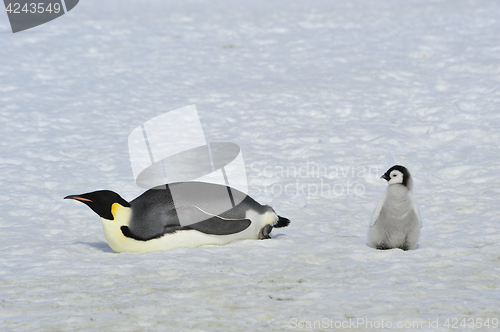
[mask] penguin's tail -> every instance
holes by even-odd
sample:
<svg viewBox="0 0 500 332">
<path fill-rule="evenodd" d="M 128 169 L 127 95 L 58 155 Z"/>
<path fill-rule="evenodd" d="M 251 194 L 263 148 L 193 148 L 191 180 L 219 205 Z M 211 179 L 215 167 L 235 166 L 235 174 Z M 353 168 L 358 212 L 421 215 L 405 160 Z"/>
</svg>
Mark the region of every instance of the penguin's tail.
<svg viewBox="0 0 500 332">
<path fill-rule="evenodd" d="M 272 226 L 272 227 L 279 228 L 285 227 L 289 225 L 290 224 L 290 220 L 286 218 L 279 216 L 278 215 L 278 219 Z"/>
</svg>

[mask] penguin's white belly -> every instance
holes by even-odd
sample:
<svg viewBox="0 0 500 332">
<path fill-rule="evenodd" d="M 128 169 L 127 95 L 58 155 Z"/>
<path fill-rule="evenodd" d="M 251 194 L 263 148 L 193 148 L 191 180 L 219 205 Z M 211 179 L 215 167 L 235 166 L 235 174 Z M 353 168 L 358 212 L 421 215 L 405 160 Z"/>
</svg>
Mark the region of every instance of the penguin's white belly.
<svg viewBox="0 0 500 332">
<path fill-rule="evenodd" d="M 140 241 L 124 236 L 121 230 L 122 223 L 101 218 L 106 241 L 115 252 L 135 252 L 140 253 L 152 251 L 165 250 L 181 247 L 189 247 L 193 248 L 205 245 L 224 245 L 234 241 L 249 239 L 258 239 L 258 235 L 261 229 L 267 225 L 275 222 L 276 216 L 269 212 L 261 215 L 253 211 L 246 211 L 246 218 L 252 221 L 249 227 L 242 231 L 234 234 L 224 235 L 206 234 L 196 230 L 183 230 L 172 233 L 168 233 L 159 238 L 153 239 L 146 241 Z"/>
</svg>

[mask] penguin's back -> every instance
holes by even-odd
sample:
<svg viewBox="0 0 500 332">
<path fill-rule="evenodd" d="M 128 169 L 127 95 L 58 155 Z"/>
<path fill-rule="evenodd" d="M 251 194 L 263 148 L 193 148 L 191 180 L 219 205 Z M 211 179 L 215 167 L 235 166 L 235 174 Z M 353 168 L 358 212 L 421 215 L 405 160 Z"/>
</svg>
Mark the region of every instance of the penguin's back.
<svg viewBox="0 0 500 332">
<path fill-rule="evenodd" d="M 130 202 L 132 214 L 128 227 L 133 235 L 140 239 L 150 239 L 171 232 L 199 227 L 203 232 L 224 232 L 216 225 L 221 225 L 220 219 L 228 220 L 225 224 L 230 225 L 229 220 L 233 220 L 232 225 L 238 229 L 246 226 L 240 221 L 245 219 L 247 210 L 252 210 L 260 214 L 266 212 L 266 207 L 261 205 L 249 196 L 233 188 L 221 185 L 199 182 L 181 182 L 166 185 L 148 190 Z M 216 218 L 209 223 L 199 223 L 212 218 Z M 213 225 L 216 229 L 210 230 Z M 228 228 L 225 232 L 231 232 Z M 241 225 L 237 225 L 238 220 Z"/>
</svg>

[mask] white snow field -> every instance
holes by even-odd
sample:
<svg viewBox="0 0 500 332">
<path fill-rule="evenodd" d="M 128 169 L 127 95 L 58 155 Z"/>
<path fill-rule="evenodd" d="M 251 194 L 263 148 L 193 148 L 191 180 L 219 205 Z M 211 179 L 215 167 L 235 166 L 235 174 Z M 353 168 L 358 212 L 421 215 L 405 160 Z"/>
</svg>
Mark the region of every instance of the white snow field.
<svg viewBox="0 0 500 332">
<path fill-rule="evenodd" d="M 500 1 L 488 0 L 333 1 L 321 0 L 233 1 L 229 0 L 115 1 L 82 0 L 71 12 L 42 26 L 12 34 L 6 13 L 0 13 L 0 331 L 289 331 L 380 330 L 409 331 L 499 330 L 500 307 Z M 85 205 L 62 197 L 102 189 L 114 190 L 130 201 L 144 191 L 134 183 L 126 139 L 133 129 L 157 115 L 196 103 L 207 139 L 237 143 L 242 149 L 252 196 L 292 221 L 288 228 L 274 229 L 271 240 L 248 240 L 221 246 L 176 249 L 140 254 L 112 252 L 104 238 L 100 218 Z M 417 250 L 376 250 L 367 246 L 366 237 L 371 216 L 387 185 L 379 177 L 394 164 L 407 165 L 415 180 L 414 194 L 424 223 Z"/>
</svg>

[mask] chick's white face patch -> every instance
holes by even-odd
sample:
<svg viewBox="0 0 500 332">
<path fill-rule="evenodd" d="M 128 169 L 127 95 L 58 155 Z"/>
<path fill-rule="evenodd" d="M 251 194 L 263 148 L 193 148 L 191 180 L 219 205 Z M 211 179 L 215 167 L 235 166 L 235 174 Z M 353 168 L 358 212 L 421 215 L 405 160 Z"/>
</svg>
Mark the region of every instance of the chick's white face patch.
<svg viewBox="0 0 500 332">
<path fill-rule="evenodd" d="M 403 182 L 403 176 L 402 172 L 401 172 L 397 170 L 393 170 L 390 174 L 390 180 L 387 182 L 390 184 L 402 184 Z"/>
</svg>

